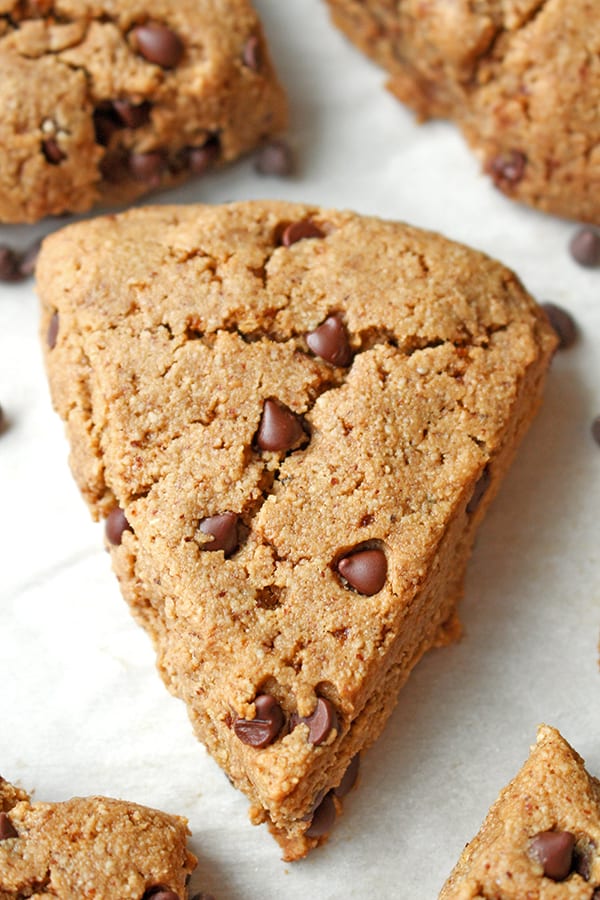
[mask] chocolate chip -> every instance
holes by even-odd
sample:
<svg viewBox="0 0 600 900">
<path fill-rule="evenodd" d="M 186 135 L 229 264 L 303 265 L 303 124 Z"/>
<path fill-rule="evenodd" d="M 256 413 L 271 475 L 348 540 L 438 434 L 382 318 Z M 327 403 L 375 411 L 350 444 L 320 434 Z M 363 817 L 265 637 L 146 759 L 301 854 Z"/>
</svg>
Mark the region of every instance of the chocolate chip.
<svg viewBox="0 0 600 900">
<path fill-rule="evenodd" d="M 167 69 L 176 67 L 183 56 L 184 48 L 182 41 L 177 34 L 167 27 L 158 23 L 149 23 L 135 27 L 133 31 L 137 52 L 148 61 Z"/>
<path fill-rule="evenodd" d="M 600 265 L 600 235 L 597 231 L 590 227 L 586 226 L 578 230 L 571 240 L 569 246 L 570 252 L 574 260 L 584 267 L 595 267 Z"/>
<path fill-rule="evenodd" d="M 338 728 L 337 715 L 333 704 L 328 700 L 319 696 L 315 709 L 311 715 L 306 717 L 301 717 L 297 715 L 293 716 L 290 723 L 292 731 L 297 725 L 303 723 L 308 725 L 309 731 L 308 739 L 311 744 L 317 746 L 324 742 L 332 730 Z"/>
<path fill-rule="evenodd" d="M 261 65 L 262 57 L 260 43 L 258 37 L 253 35 L 254 36 L 249 37 L 244 47 L 242 57 L 244 64 L 253 71 L 258 71 Z"/>
<path fill-rule="evenodd" d="M 466 511 L 469 515 L 473 514 L 478 507 L 484 495 L 488 489 L 491 481 L 491 477 L 488 465 L 486 465 L 474 487 L 472 495 L 466 507 Z"/>
<path fill-rule="evenodd" d="M 179 895 L 169 889 L 161 887 L 157 888 L 151 888 L 144 893 L 142 900 L 160 900 L 180 900 Z"/>
<path fill-rule="evenodd" d="M 148 100 L 136 105 L 131 101 L 126 99 L 112 100 L 112 106 L 118 118 L 123 125 L 132 129 L 136 129 L 148 123 L 150 116 L 151 105 Z"/>
<path fill-rule="evenodd" d="M 132 530 L 123 510 L 116 506 L 109 514 L 105 523 L 105 535 L 110 544 L 117 546 L 121 544 L 123 533 Z"/>
<path fill-rule="evenodd" d="M 128 162 L 129 172 L 137 179 L 143 181 L 155 186 L 159 183 L 161 174 L 165 167 L 165 162 L 164 155 L 159 150 L 146 153 L 131 153 Z"/>
<path fill-rule="evenodd" d="M 331 315 L 314 330 L 306 335 L 307 345 L 314 354 L 335 366 L 348 367 L 352 361 L 352 354 L 349 343 L 346 329 L 339 315 Z"/>
<path fill-rule="evenodd" d="M 387 575 L 387 557 L 382 549 L 366 549 L 353 552 L 341 558 L 336 565 L 339 573 L 351 587 L 360 593 L 369 596 L 376 594 L 383 588 Z"/>
<path fill-rule="evenodd" d="M 522 179 L 525 173 L 527 162 L 526 156 L 521 152 L 517 150 L 512 150 L 505 153 L 500 154 L 492 160 L 489 166 L 489 171 L 495 183 L 499 187 L 511 187 L 517 185 Z"/>
<path fill-rule="evenodd" d="M 14 827 L 11 821 L 6 813 L 0 811 L 0 841 L 18 837 L 18 833 Z"/>
<path fill-rule="evenodd" d="M 339 785 L 334 790 L 334 794 L 340 799 L 346 796 L 352 789 L 355 785 L 358 777 L 360 766 L 360 754 L 356 754 L 352 759 L 345 772 Z"/>
<path fill-rule="evenodd" d="M 204 551 L 216 551 L 223 550 L 225 556 L 231 555 L 238 548 L 238 516 L 230 511 L 206 518 L 200 521 L 199 527 L 200 531 L 204 534 L 213 536 L 213 540 L 201 544 L 200 549 Z"/>
<path fill-rule="evenodd" d="M 48 163 L 53 165 L 57 165 L 65 159 L 66 159 L 66 154 L 62 151 L 55 138 L 47 138 L 42 143 L 42 151 Z"/>
<path fill-rule="evenodd" d="M 270 451 L 286 450 L 291 448 L 305 435 L 300 418 L 286 406 L 272 399 L 267 399 L 264 404 L 263 411 L 256 437 L 256 443 L 260 449 Z"/>
<path fill-rule="evenodd" d="M 311 823 L 305 833 L 306 837 L 320 837 L 329 833 L 336 819 L 336 810 L 332 792 L 329 792 L 320 803 L 315 812 Z"/>
<path fill-rule="evenodd" d="M 530 847 L 531 854 L 540 862 L 543 867 L 544 876 L 556 881 L 563 881 L 571 871 L 575 836 L 567 831 L 547 831 L 539 834 L 532 840 Z"/>
<path fill-rule="evenodd" d="M 41 247 L 42 239 L 41 237 L 31 244 L 21 257 L 19 263 L 19 270 L 23 278 L 28 278 L 33 275 Z"/>
<path fill-rule="evenodd" d="M 93 119 L 96 143 L 102 146 L 108 146 L 113 134 L 121 128 L 121 123 L 111 103 L 102 103 L 94 110 Z"/>
<path fill-rule="evenodd" d="M 283 727 L 284 721 L 284 714 L 278 702 L 271 694 L 259 694 L 254 701 L 256 712 L 255 718 L 251 720 L 240 718 L 236 719 L 233 726 L 236 735 L 242 743 L 257 748 L 264 748 L 274 741 Z"/>
<path fill-rule="evenodd" d="M 47 331 L 46 339 L 49 349 L 54 349 L 56 345 L 59 331 L 59 316 L 58 312 L 54 312 L 50 319 Z"/>
<path fill-rule="evenodd" d="M 0 281 L 8 283 L 21 281 L 24 277 L 20 270 L 18 255 L 9 247 L 5 245 L 0 245 Z"/>
<path fill-rule="evenodd" d="M 600 445 L 600 416 L 597 416 L 593 421 L 591 427 L 591 433 L 593 438 L 596 443 Z"/>
<path fill-rule="evenodd" d="M 551 303 L 543 303 L 542 307 L 546 313 L 551 326 L 555 332 L 559 340 L 559 349 L 566 349 L 570 347 L 575 343 L 578 331 L 575 321 L 569 312 L 561 307 Z"/>
<path fill-rule="evenodd" d="M 263 146 L 258 152 L 255 163 L 255 169 L 258 173 L 263 175 L 283 177 L 292 174 L 295 168 L 294 156 L 290 147 L 285 141 L 279 140 L 274 140 Z"/>
<path fill-rule="evenodd" d="M 282 246 L 289 247 L 302 239 L 321 238 L 325 236 L 323 231 L 314 223 L 307 219 L 287 225 L 282 234 L 281 239 Z"/>
<path fill-rule="evenodd" d="M 189 147 L 187 151 L 187 159 L 189 167 L 192 173 L 196 175 L 204 174 L 215 162 L 218 158 L 220 154 L 220 144 L 219 140 L 216 136 L 207 140 L 202 146 L 194 147 Z"/>
</svg>

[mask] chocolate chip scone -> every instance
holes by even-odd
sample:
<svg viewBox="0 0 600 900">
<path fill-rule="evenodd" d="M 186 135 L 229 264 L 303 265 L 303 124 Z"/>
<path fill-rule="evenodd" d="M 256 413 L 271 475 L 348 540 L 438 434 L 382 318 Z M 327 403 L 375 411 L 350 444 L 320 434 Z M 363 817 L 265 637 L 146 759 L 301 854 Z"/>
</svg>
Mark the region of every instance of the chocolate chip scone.
<svg viewBox="0 0 600 900">
<path fill-rule="evenodd" d="M 208 0 L 0 0 L 0 222 L 31 222 L 48 215 L 87 210 L 97 202 L 122 204 L 156 188 L 170 186 L 219 163 L 233 160 L 285 126 L 286 102 L 271 65 L 260 23 L 248 0 L 223 0 L 217 4 Z"/>
<path fill-rule="evenodd" d="M 33 895 L 73 900 L 92 897 L 99 900 L 184 900 L 188 897 L 187 883 L 197 861 L 186 847 L 188 828 L 185 819 L 132 803 L 101 797 L 77 798 L 57 803 L 32 802 L 26 792 L 0 778 L 0 899 L 19 900 Z"/>
<path fill-rule="evenodd" d="M 389 88 L 422 117 L 454 118 L 497 186 L 509 196 L 555 214 L 598 223 L 600 216 L 600 19 L 596 0 L 478 0 L 477 4 L 463 0 L 428 0 L 328 0 L 334 22 L 363 50 L 389 71 Z"/>
<path fill-rule="evenodd" d="M 442 890 L 439 900 L 559 900 L 597 900 L 600 894 L 600 782 L 587 773 L 582 759 L 554 728 L 541 726 L 529 758 L 512 782 L 503 790 L 490 810 L 478 834 L 466 847 L 458 863 Z"/>
<path fill-rule="evenodd" d="M 356 769 L 356 756 L 378 736 L 395 703 L 399 690 L 422 653 L 451 633 L 473 535 L 538 404 L 555 338 L 544 315 L 508 270 L 481 254 L 406 225 L 298 204 L 255 202 L 223 206 L 145 209 L 70 227 L 45 241 L 37 268 L 46 359 L 54 405 L 67 424 L 73 473 L 95 517 L 107 517 L 107 536 L 123 593 L 156 644 L 160 672 L 171 691 L 186 702 L 195 730 L 232 780 L 252 800 L 252 821 L 268 821 L 288 860 L 300 857 L 325 838 Z"/>
</svg>

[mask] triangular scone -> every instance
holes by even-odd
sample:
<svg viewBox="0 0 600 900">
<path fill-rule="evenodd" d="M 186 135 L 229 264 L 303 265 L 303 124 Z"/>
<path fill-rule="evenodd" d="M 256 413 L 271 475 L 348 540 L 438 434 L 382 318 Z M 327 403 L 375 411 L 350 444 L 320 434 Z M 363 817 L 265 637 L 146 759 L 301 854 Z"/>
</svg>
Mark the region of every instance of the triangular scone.
<svg viewBox="0 0 600 900">
<path fill-rule="evenodd" d="M 187 882 L 198 861 L 186 848 L 188 831 L 186 819 L 132 803 L 101 797 L 76 798 L 60 803 L 31 802 L 28 794 L 0 778 L 0 897 L 4 900 L 41 895 L 69 900 L 92 897 L 96 900 L 164 900 L 184 900 L 188 896 Z"/>
<path fill-rule="evenodd" d="M 538 729 L 537 743 L 531 748 L 530 757 L 512 782 L 502 791 L 490 810 L 478 834 L 467 846 L 439 896 L 439 900 L 595 900 L 600 894 L 600 782 L 587 773 L 581 758 L 555 729 L 544 725 Z"/>
<path fill-rule="evenodd" d="M 301 205 L 253 201 L 223 206 L 142 209 L 69 227 L 45 241 L 38 268 L 44 346 L 54 405 L 67 423 L 73 472 L 95 516 L 106 516 L 113 561 L 125 597 L 156 643 L 161 674 L 172 692 L 186 701 L 195 730 L 231 778 L 251 798 L 253 821 L 268 820 L 288 859 L 299 858 L 324 838 L 340 802 L 332 793 L 352 761 L 380 732 L 414 663 L 451 625 L 476 527 L 537 407 L 555 338 L 544 316 L 509 270 L 479 253 L 406 225 Z"/>
</svg>

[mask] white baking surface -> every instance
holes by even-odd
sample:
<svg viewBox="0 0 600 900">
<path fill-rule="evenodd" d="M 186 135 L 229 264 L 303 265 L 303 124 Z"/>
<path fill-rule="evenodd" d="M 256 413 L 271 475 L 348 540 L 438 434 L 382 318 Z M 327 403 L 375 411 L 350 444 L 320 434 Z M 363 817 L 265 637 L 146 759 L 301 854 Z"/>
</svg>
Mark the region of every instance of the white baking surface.
<svg viewBox="0 0 600 900">
<path fill-rule="evenodd" d="M 598 522 L 600 515 L 600 448 L 590 439 L 589 423 L 600 410 L 600 271 L 580 269 L 569 257 L 566 244 L 577 226 L 512 204 L 490 186 L 456 130 L 445 122 L 420 126 L 383 88 L 384 76 L 333 29 L 321 0 L 260 0 L 258 4 L 292 108 L 291 136 L 300 164 L 297 176 L 284 180 L 259 177 L 250 159 L 158 198 L 160 202 L 222 201 L 266 197 L 306 201 L 409 221 L 481 248 L 513 267 L 536 297 L 564 305 L 576 314 L 583 335 L 576 347 L 555 357 L 545 403 L 480 533 L 470 566 L 461 613 L 465 633 L 458 645 L 431 652 L 416 668 L 381 739 L 364 757 L 359 789 L 351 795 L 328 844 L 301 863 L 285 864 L 265 827 L 253 828 L 246 819 L 247 805 L 193 737 L 183 704 L 169 696 L 156 673 L 150 642 L 130 617 L 104 551 L 101 525 L 92 523 L 68 471 L 62 425 L 50 406 L 37 337 L 38 308 L 32 285 L 0 286 L 0 400 L 9 422 L 0 439 L 1 566 L 0 599 L 0 772 L 46 801 L 97 793 L 133 800 L 188 816 L 200 862 L 191 887 L 213 892 L 218 900 L 269 900 L 273 898 L 434 898 L 467 840 L 473 836 L 499 790 L 520 768 L 540 722 L 556 725 L 600 776 L 600 682 L 597 660 L 600 602 Z M 61 222 L 0 230 L 0 240 L 24 245 Z"/>
</svg>

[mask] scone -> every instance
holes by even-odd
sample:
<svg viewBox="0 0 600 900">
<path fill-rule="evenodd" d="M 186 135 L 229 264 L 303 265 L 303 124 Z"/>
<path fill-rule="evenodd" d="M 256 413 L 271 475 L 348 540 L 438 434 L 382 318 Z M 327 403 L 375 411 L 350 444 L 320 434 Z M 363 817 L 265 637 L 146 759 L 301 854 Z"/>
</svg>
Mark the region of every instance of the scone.
<svg viewBox="0 0 600 900">
<path fill-rule="evenodd" d="M 80 900 L 85 897 L 100 900 L 183 900 L 188 897 L 187 883 L 197 861 L 186 847 L 188 831 L 185 819 L 132 803 L 100 797 L 76 798 L 60 803 L 32 802 L 26 792 L 0 778 L 0 898 L 7 900 L 40 895 L 68 900 Z"/>
<path fill-rule="evenodd" d="M 596 0 L 480 0 L 475 4 L 465 0 L 348 0 L 328 0 L 334 22 L 365 52 L 382 65 L 390 75 L 389 88 L 421 118 L 438 117 L 455 119 L 496 185 L 509 196 L 554 214 L 600 223 L 600 19 Z"/>
<path fill-rule="evenodd" d="M 231 161 L 285 126 L 287 105 L 269 58 L 260 23 L 248 0 L 107 0 L 0 0 L 0 222 L 32 222 L 45 216 L 86 210 L 97 203 L 121 205 L 151 190 L 170 186 L 220 163 Z"/>
<path fill-rule="evenodd" d="M 529 758 L 515 778 L 501 793 L 489 812 L 478 834 L 466 847 L 457 865 L 441 891 L 439 900 L 487 900 L 596 900 L 600 895 L 600 782 L 585 771 L 584 762 L 556 729 L 541 725 Z"/>
<path fill-rule="evenodd" d="M 107 517 L 107 536 L 122 592 L 155 643 L 160 672 L 171 691 L 186 702 L 196 733 L 252 804 L 252 820 L 268 822 L 288 859 L 296 859 L 323 840 L 335 817 L 345 772 L 380 732 L 411 669 L 426 650 L 455 630 L 455 610 L 474 533 L 539 403 L 544 377 L 556 340 L 544 315 L 506 268 L 474 251 L 402 224 L 298 204 L 253 202 L 214 207 L 148 208 L 69 227 L 45 241 L 37 269 L 46 360 L 53 402 L 67 424 L 73 473 L 95 517 Z"/>
</svg>

